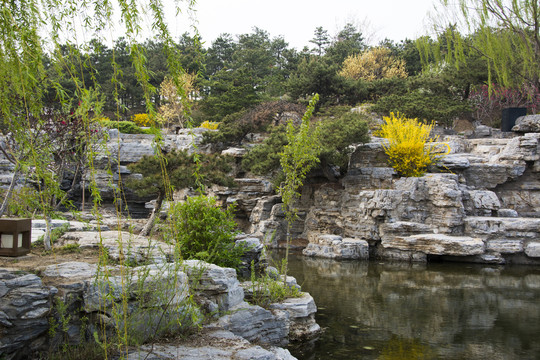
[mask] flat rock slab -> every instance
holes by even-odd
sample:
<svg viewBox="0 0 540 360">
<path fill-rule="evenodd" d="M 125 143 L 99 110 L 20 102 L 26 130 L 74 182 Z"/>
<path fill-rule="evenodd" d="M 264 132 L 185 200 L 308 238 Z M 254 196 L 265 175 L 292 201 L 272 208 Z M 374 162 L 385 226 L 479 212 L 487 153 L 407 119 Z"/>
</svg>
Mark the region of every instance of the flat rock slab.
<svg viewBox="0 0 540 360">
<path fill-rule="evenodd" d="M 42 274 L 45 277 L 59 277 L 68 279 L 79 278 L 90 278 L 94 277 L 97 273 L 97 265 L 84 262 L 65 262 L 67 263 L 56 264 L 48 266 L 45 268 Z"/>
<path fill-rule="evenodd" d="M 400 250 L 420 252 L 431 255 L 442 255 L 461 256 L 476 255 L 484 253 L 485 247 L 484 243 L 481 239 L 463 236 L 450 236 L 442 234 L 421 234 L 404 237 L 390 237 L 382 240 L 381 244 L 385 248 L 392 248 Z"/>
<path fill-rule="evenodd" d="M 251 344 L 245 339 L 230 332 L 225 330 L 214 330 L 202 335 L 196 335 L 199 337 L 194 344 L 183 344 L 179 345 L 167 344 L 159 344 L 152 347 L 148 346 L 143 346 L 138 350 L 130 351 L 126 359 L 131 360 L 147 359 L 150 360 L 205 360 L 209 359 L 216 360 L 249 360 L 253 359 L 258 360 L 292 360 L 297 359 L 292 356 L 288 350 L 276 347 L 270 347 L 266 349 L 260 346 Z"/>
<path fill-rule="evenodd" d="M 77 243 L 81 249 L 90 248 L 97 248 L 101 245 L 109 251 L 109 256 L 114 260 L 118 260 L 121 258 L 129 259 L 138 263 L 150 260 L 155 263 L 162 263 L 166 262 L 168 257 L 172 257 L 174 251 L 174 247 L 165 243 L 153 240 L 149 238 L 122 231 L 76 231 L 67 233 L 62 236 L 61 241 L 65 243 Z"/>
</svg>

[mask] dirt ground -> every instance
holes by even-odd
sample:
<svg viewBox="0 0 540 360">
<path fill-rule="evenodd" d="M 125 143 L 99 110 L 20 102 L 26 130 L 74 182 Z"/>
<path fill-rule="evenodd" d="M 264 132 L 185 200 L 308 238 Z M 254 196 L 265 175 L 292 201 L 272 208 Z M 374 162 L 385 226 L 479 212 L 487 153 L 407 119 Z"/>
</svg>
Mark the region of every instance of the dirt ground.
<svg viewBox="0 0 540 360">
<path fill-rule="evenodd" d="M 66 262 L 77 261 L 91 263 L 97 263 L 99 259 L 99 251 L 96 249 L 89 249 L 66 251 L 58 249 L 51 252 L 46 252 L 41 248 L 34 248 L 29 254 L 19 257 L 6 257 L 0 256 L 0 268 L 11 268 L 34 273 L 38 273 L 46 267 L 50 265 L 58 264 Z"/>
</svg>

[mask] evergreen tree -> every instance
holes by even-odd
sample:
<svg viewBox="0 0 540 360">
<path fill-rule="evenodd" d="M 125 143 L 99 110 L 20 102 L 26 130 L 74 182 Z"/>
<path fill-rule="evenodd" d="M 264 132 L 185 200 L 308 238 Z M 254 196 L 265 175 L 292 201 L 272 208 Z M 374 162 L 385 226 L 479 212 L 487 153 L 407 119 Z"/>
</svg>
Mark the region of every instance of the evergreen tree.
<svg viewBox="0 0 540 360">
<path fill-rule="evenodd" d="M 314 50 L 318 56 L 322 56 L 324 51 L 324 50 L 329 43 L 330 45 L 330 38 L 327 30 L 326 30 L 321 26 L 320 26 L 315 29 L 314 34 L 314 38 L 308 41 L 318 46 Z"/>
</svg>

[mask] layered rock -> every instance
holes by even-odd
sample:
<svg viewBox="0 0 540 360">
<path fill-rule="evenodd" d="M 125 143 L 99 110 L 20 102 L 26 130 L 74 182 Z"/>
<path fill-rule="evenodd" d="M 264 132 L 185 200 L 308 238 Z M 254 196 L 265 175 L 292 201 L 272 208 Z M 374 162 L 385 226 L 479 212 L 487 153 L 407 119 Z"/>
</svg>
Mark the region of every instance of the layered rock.
<svg viewBox="0 0 540 360">
<path fill-rule="evenodd" d="M 456 137 L 446 138 L 452 152 L 427 174 L 419 178 L 400 178 L 388 164 L 381 143 L 377 141 L 357 148 L 351 156 L 348 174 L 338 183 L 308 183 L 303 190 L 303 208 L 308 210 L 301 224 L 303 230 L 299 237 L 309 240 L 304 255 L 338 258 L 363 258 L 343 250 L 349 239 L 368 242 L 370 257 L 422 261 L 426 261 L 431 257 L 447 257 L 451 260 L 496 263 L 540 263 L 535 255 L 536 244 L 532 241 L 540 235 L 535 228 L 540 206 L 540 133 L 527 133 L 520 136 L 500 138 L 486 137 L 471 139 Z M 259 200 L 260 205 L 252 215 L 252 229 L 263 235 L 270 231 L 282 236 L 284 226 L 277 213 L 269 209 L 280 200 L 273 198 L 271 203 Z M 501 231 L 493 230 L 494 226 L 484 224 L 491 221 L 500 225 Z M 489 234 L 483 233 L 481 229 L 486 226 L 492 229 Z M 523 224 L 529 231 L 519 230 Z"/>
<path fill-rule="evenodd" d="M 57 292 L 56 288 L 44 285 L 41 278 L 33 274 L 27 274 L 0 268 L 0 356 L 10 359 L 16 353 L 20 356 L 28 356 L 34 351 L 43 347 L 46 339 L 44 336 L 49 329 L 49 322 L 48 317 L 51 313 L 53 297 Z"/>
<path fill-rule="evenodd" d="M 51 265 L 41 270 L 42 279 L 34 274 L 23 274 L 6 269 L 0 269 L 0 356 L 8 358 L 26 356 L 35 351 L 68 343 L 75 344 L 92 339 L 93 332 L 104 329 L 112 336 L 117 329 L 127 329 L 132 339 L 144 342 L 162 334 L 178 331 L 200 322 L 203 312 L 218 319 L 212 324 L 211 338 L 221 337 L 221 341 L 231 340 L 231 347 L 209 346 L 198 346 L 201 350 L 199 354 L 221 354 L 223 359 L 260 357 L 267 359 L 294 359 L 288 351 L 274 347 L 286 345 L 291 340 L 303 339 L 317 334 L 320 330 L 314 319 L 316 308 L 312 297 L 305 293 L 298 299 L 275 304 L 269 309 L 247 304 L 244 300 L 244 293 L 234 270 L 198 261 L 184 261 L 181 266 L 170 263 L 146 265 L 130 268 L 115 266 L 105 267 L 82 262 L 70 262 Z M 164 356 L 174 349 L 184 349 L 187 354 L 197 353 L 194 347 L 163 344 L 162 348 Z M 129 358 L 147 352 L 144 347 L 129 353 Z M 250 342 L 266 345 L 267 349 L 248 343 Z M 290 286 L 297 286 L 291 277 Z M 43 281 L 56 286 L 44 286 Z"/>
</svg>

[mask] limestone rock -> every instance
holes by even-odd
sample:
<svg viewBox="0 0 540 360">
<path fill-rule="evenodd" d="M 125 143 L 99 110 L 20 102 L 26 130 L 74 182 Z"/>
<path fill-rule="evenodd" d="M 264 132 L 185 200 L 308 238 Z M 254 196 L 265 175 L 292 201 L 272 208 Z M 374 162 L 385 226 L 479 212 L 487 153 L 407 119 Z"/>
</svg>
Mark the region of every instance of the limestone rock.
<svg viewBox="0 0 540 360">
<path fill-rule="evenodd" d="M 249 360 L 253 359 L 260 360 L 292 360 L 297 359 L 292 356 L 288 350 L 271 346 L 265 349 L 260 346 L 251 344 L 245 339 L 226 330 L 208 330 L 210 331 L 197 336 L 203 337 L 204 345 L 189 345 L 189 340 L 187 345 L 159 344 L 155 344 L 152 346 L 144 345 L 135 350 L 130 351 L 126 359 L 129 360 L 137 360 L 146 358 L 150 360 L 206 360 L 210 359 L 221 360 Z"/>
<path fill-rule="evenodd" d="M 497 212 L 497 216 L 500 217 L 511 217 L 516 218 L 519 216 L 517 211 L 513 209 L 499 209 Z"/>
<path fill-rule="evenodd" d="M 313 256 L 340 259 L 368 259 L 369 255 L 369 246 L 367 242 L 368 241 L 350 238 L 343 238 L 337 235 L 328 235 L 320 234 L 311 240 L 307 247 L 303 250 L 303 254 L 307 256 Z"/>
<path fill-rule="evenodd" d="M 264 246 L 257 237 L 245 237 L 235 240 L 235 247 L 241 247 L 245 250 L 243 254 L 241 259 L 242 263 L 239 269 L 239 276 L 246 278 L 250 276 L 252 269 L 251 270 L 252 264 L 255 271 L 259 271 L 261 267 L 261 257 Z"/>
<path fill-rule="evenodd" d="M 462 256 L 475 255 L 483 253 L 485 248 L 482 239 L 463 236 L 450 236 L 442 234 L 421 234 L 419 235 L 413 235 L 406 237 L 398 237 L 383 239 L 381 243 L 384 248 L 391 248 L 401 250 L 405 250 L 421 252 L 426 254 L 435 255 L 443 255 Z"/>
<path fill-rule="evenodd" d="M 231 157 L 239 158 L 243 157 L 247 152 L 247 149 L 234 147 L 235 148 L 229 148 L 222 151 L 221 154 L 224 155 L 233 156 Z"/>
<path fill-rule="evenodd" d="M 528 243 L 525 249 L 525 254 L 530 257 L 540 257 L 540 242 L 534 241 Z"/>
<path fill-rule="evenodd" d="M 540 114 L 535 115 L 529 115 L 517 117 L 515 126 L 511 130 L 515 132 L 528 133 L 540 133 Z"/>
<path fill-rule="evenodd" d="M 202 261 L 194 260 L 187 260 L 183 262 L 185 271 L 188 275 L 192 288 L 198 292 L 206 307 L 219 309 L 220 312 L 225 312 L 243 302 L 244 298 L 244 292 L 237 278 L 235 270 L 230 268 L 223 268 L 213 264 L 206 263 Z"/>
<path fill-rule="evenodd" d="M 45 277 L 58 277 L 66 279 L 84 278 L 89 279 L 93 278 L 97 274 L 97 270 L 98 266 L 95 264 L 91 264 L 84 262 L 67 262 L 64 263 L 47 266 L 41 274 Z"/>
<path fill-rule="evenodd" d="M 289 323 L 289 314 L 285 311 L 275 310 L 272 312 L 259 306 L 242 303 L 231 309 L 231 313 L 220 318 L 214 325 L 221 327 L 251 342 L 270 345 L 283 346 L 288 343 Z"/>
<path fill-rule="evenodd" d="M 492 162 L 499 161 L 536 161 L 540 159 L 539 143 L 540 137 L 540 133 L 526 133 L 528 134 L 511 139 L 498 156 L 491 159 Z"/>
<path fill-rule="evenodd" d="M 523 240 L 518 240 L 503 239 L 499 240 L 492 240 L 487 242 L 486 246 L 486 250 L 494 252 L 503 254 L 507 254 L 518 253 L 523 252 Z"/>
<path fill-rule="evenodd" d="M 137 263 L 145 262 L 149 260 L 154 263 L 163 263 L 174 254 L 174 248 L 170 245 L 142 236 L 136 235 L 128 232 L 108 231 L 95 232 L 81 231 L 65 233 L 60 240 L 62 243 L 74 243 L 78 244 L 80 248 L 97 248 L 101 245 L 108 250 L 109 257 L 114 260 L 119 260 L 121 256 L 125 259 Z"/>
<path fill-rule="evenodd" d="M 279 303 L 270 304 L 270 309 L 275 309 L 287 311 L 289 315 L 289 340 L 303 340 L 312 338 L 319 334 L 321 330 L 320 326 L 315 322 L 315 314 L 317 310 L 314 300 L 310 294 L 306 293 L 302 293 L 300 297 L 286 299 Z"/>
<path fill-rule="evenodd" d="M 443 169 L 453 170 L 462 169 L 467 169 L 470 165 L 469 156 L 466 154 L 449 154 L 438 161 L 437 166 Z"/>
<path fill-rule="evenodd" d="M 39 277 L 33 274 L 28 274 L 8 269 L 0 268 L 0 357 L 9 359 L 13 357 L 20 358 L 27 358 L 32 351 L 36 350 L 40 343 L 38 339 L 47 332 L 49 326 L 48 317 L 53 307 L 52 296 L 58 292 L 56 288 L 44 285 Z"/>
</svg>

